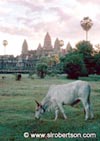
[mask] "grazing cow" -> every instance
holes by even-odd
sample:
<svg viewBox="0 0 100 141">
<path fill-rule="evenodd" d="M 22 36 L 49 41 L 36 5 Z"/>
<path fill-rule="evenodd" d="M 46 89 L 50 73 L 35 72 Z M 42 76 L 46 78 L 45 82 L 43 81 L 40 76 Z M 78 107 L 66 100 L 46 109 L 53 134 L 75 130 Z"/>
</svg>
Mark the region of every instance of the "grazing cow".
<svg viewBox="0 0 100 141">
<path fill-rule="evenodd" d="M 7 76 L 2 76 L 2 80 L 4 80 L 6 77 Z"/>
<path fill-rule="evenodd" d="M 22 75 L 21 74 L 17 74 L 16 79 L 16 80 L 20 81 L 22 77 Z"/>
<path fill-rule="evenodd" d="M 85 119 L 86 121 L 89 117 L 89 113 L 90 114 L 92 119 L 94 117 L 91 107 L 90 100 L 90 96 L 91 88 L 89 84 L 88 83 L 88 82 L 83 81 L 79 80 L 77 81 L 66 84 L 59 85 L 55 85 L 51 86 L 47 94 L 44 98 L 40 104 L 38 101 L 34 101 L 37 103 L 37 106 L 35 114 L 35 118 L 39 119 L 41 115 L 42 114 L 46 111 L 47 111 L 52 108 L 55 110 L 55 121 L 58 117 L 58 114 L 59 110 L 60 110 L 64 117 L 64 119 L 67 119 L 67 117 L 64 111 L 63 106 L 64 105 L 70 105 L 72 106 L 80 101 L 82 102 L 85 112 Z"/>
</svg>

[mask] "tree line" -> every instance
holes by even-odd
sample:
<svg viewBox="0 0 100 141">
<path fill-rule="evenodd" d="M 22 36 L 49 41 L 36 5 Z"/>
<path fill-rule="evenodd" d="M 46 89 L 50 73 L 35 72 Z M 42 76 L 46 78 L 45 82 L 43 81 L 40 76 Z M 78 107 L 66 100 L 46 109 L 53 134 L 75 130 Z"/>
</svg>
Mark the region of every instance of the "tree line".
<svg viewBox="0 0 100 141">
<path fill-rule="evenodd" d="M 84 41 L 79 41 L 76 45 L 76 47 L 71 49 L 65 56 L 61 56 L 57 61 L 57 55 L 56 58 L 42 58 L 39 64 L 37 64 L 37 69 L 36 67 L 39 76 L 42 78 L 43 78 L 47 75 L 46 74 L 50 73 L 49 71 L 50 65 L 51 67 L 51 72 L 55 72 L 53 71 L 56 70 L 55 73 L 66 73 L 68 78 L 73 79 L 78 79 L 78 77 L 83 76 L 87 76 L 91 74 L 96 74 L 100 75 L 100 51 L 98 47 L 97 51 L 89 41 L 86 41 L 82 40 Z"/>
</svg>

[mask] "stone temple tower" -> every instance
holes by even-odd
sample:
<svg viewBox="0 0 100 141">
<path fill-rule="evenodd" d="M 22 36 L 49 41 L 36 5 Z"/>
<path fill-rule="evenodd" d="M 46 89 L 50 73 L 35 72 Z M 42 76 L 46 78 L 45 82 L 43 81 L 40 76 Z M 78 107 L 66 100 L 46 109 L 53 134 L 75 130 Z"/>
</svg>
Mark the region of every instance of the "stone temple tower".
<svg viewBox="0 0 100 141">
<path fill-rule="evenodd" d="M 52 43 L 51 42 L 51 38 L 48 32 L 47 33 L 46 35 L 45 35 L 43 48 L 43 52 L 44 56 L 51 56 L 51 55 L 53 51 Z"/>
<path fill-rule="evenodd" d="M 26 40 L 25 39 L 22 45 L 22 55 L 27 55 L 28 51 L 28 45 Z"/>
<path fill-rule="evenodd" d="M 60 52 L 60 46 L 61 48 L 60 43 L 60 41 L 57 37 L 54 44 L 54 52 L 55 54 L 59 54 Z"/>
<path fill-rule="evenodd" d="M 46 35 L 45 35 L 43 48 L 45 50 L 51 51 L 53 49 L 52 46 L 51 42 L 51 38 L 48 32 L 47 33 Z"/>
</svg>

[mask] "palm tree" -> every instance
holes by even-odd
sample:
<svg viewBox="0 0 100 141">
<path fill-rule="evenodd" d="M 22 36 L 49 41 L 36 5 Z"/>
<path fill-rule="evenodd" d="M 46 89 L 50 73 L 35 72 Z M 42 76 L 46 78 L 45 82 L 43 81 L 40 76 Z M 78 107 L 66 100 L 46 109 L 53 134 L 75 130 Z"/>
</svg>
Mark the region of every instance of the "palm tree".
<svg viewBox="0 0 100 141">
<path fill-rule="evenodd" d="M 93 24 L 92 20 L 88 17 L 84 17 L 83 20 L 80 21 L 80 23 L 82 27 L 86 32 L 86 42 L 88 39 L 88 32 L 92 26 Z"/>
<path fill-rule="evenodd" d="M 4 51 L 4 55 L 6 55 L 6 46 L 8 45 L 8 41 L 7 40 L 3 40 Z"/>
<path fill-rule="evenodd" d="M 62 51 L 61 47 L 64 45 L 64 41 L 63 40 L 59 40 L 59 41 L 60 53 L 59 51 L 60 55 Z"/>
</svg>

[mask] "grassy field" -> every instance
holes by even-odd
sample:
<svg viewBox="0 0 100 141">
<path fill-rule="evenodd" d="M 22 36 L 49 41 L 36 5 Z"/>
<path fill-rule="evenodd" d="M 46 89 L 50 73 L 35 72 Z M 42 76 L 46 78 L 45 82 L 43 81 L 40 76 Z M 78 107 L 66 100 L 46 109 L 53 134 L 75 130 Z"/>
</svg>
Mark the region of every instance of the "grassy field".
<svg viewBox="0 0 100 141">
<path fill-rule="evenodd" d="M 2 79 L 2 75 L 0 75 L 0 141 L 33 141 L 31 140 L 39 141 L 37 140 L 42 141 L 46 140 L 53 141 L 55 140 L 60 141 L 85 141 L 83 140 L 90 141 L 100 141 L 100 81 L 89 81 L 89 82 L 92 87 L 91 101 L 92 101 L 95 117 L 95 119 L 93 120 L 84 121 L 84 117 L 83 108 L 81 103 L 77 105 L 73 108 L 69 106 L 65 106 L 65 111 L 69 119 L 65 120 L 64 120 L 61 114 L 59 114 L 59 118 L 57 121 L 53 121 L 54 116 L 54 112 L 47 113 L 44 115 L 40 121 L 34 119 L 35 105 L 34 99 L 41 101 L 47 92 L 50 85 L 55 84 L 61 84 L 70 82 L 73 80 L 69 80 L 62 78 L 50 78 L 48 77 L 44 79 L 32 79 L 28 78 L 28 75 L 22 75 L 22 80 L 20 81 L 16 81 L 14 75 L 5 75 L 6 77 L 3 81 Z M 67 139 L 61 138 L 52 138 L 48 139 L 32 138 L 31 137 L 25 138 L 24 135 L 25 132 L 28 132 L 29 134 L 34 133 L 51 133 L 49 132 L 56 133 L 79 133 L 82 135 L 85 133 L 90 133 L 91 137 L 93 132 L 94 134 L 95 132 L 96 138 L 73 138 L 65 138 Z"/>
</svg>

